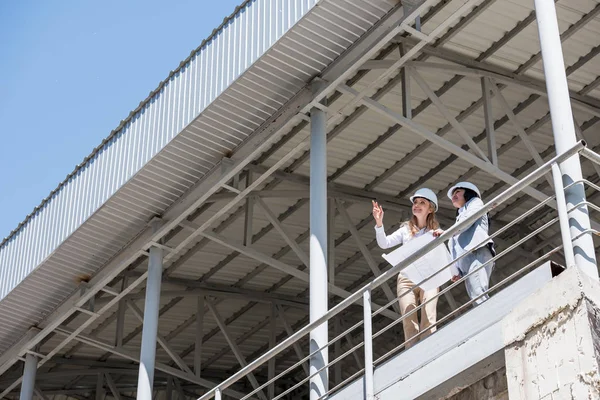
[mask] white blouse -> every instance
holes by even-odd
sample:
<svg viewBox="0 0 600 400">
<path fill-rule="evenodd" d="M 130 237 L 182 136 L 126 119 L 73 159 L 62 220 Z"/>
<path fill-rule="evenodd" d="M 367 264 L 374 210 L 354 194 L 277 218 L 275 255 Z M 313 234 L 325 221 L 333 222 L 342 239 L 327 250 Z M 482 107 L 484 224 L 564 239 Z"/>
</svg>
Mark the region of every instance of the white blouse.
<svg viewBox="0 0 600 400">
<path fill-rule="evenodd" d="M 407 224 L 403 224 L 400 228 L 391 234 L 386 236 L 384 226 L 379 227 L 375 226 L 376 236 L 377 243 L 380 248 L 385 249 L 406 243 L 411 240 L 426 233 L 428 229 L 423 228 L 416 233 L 415 235 L 411 235 L 410 230 Z M 404 271 L 400 271 L 400 275 L 407 277 Z"/>
<path fill-rule="evenodd" d="M 427 232 L 426 228 L 423 228 L 417 232 L 414 236 L 410 234 L 410 230 L 407 224 L 403 224 L 400 228 L 390 235 L 385 234 L 384 226 L 379 227 L 375 226 L 376 238 L 378 246 L 383 249 L 387 249 L 395 246 L 403 244 L 407 242 L 416 237 L 419 237 Z"/>
</svg>

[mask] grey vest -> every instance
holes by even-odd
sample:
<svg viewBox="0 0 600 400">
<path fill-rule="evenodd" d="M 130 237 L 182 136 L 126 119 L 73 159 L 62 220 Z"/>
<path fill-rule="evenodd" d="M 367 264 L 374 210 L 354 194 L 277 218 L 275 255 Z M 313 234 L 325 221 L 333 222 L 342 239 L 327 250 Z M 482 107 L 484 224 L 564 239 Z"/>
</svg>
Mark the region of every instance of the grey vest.
<svg viewBox="0 0 600 400">
<path fill-rule="evenodd" d="M 489 236 L 488 232 L 489 228 L 489 222 L 487 214 L 478 219 L 470 226 L 466 228 L 451 238 L 449 242 L 449 246 L 452 257 L 455 258 L 469 251 L 479 247 L 489 246 L 491 253 L 495 254 L 493 246 L 493 241 Z M 479 198 L 473 198 L 467 202 L 462 210 L 457 217 L 456 223 L 463 221 L 483 207 L 483 201 Z"/>
</svg>

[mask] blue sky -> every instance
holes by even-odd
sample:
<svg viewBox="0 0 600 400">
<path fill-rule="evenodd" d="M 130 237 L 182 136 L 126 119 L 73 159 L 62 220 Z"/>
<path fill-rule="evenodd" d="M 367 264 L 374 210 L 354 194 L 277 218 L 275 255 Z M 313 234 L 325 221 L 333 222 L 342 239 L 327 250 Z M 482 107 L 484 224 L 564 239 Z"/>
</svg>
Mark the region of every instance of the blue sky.
<svg viewBox="0 0 600 400">
<path fill-rule="evenodd" d="M 243 0 L 173 0 L 169 1 L 149 0 L 63 0 L 57 1 L 0 1 L 0 240 L 8 235 L 111 131 L 184 59 L 240 4 Z"/>
</svg>

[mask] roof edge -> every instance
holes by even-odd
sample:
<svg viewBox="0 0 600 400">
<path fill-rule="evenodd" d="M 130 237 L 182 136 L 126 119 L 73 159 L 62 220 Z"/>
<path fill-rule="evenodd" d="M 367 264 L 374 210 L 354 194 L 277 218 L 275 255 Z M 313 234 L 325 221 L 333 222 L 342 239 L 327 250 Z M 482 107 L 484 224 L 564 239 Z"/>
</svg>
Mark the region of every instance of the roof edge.
<svg viewBox="0 0 600 400">
<path fill-rule="evenodd" d="M 110 132 L 108 136 L 104 138 L 98 146 L 93 149 L 91 153 L 84 158 L 81 163 L 77 164 L 74 170 L 66 176 L 50 194 L 43 199 L 38 206 L 35 207 L 32 212 L 27 215 L 22 222 L 5 237 L 0 241 L 0 250 L 25 226 L 30 222 L 37 212 L 41 210 L 52 198 L 73 177 L 96 155 L 106 146 L 108 142 L 124 128 L 132 119 L 160 90 L 164 88 L 171 78 L 176 74 L 197 54 L 225 27 L 227 23 L 236 17 L 238 13 L 254 0 L 244 0 L 241 4 L 237 6 L 231 14 L 223 19 L 222 23 L 212 31 L 210 35 L 202 41 L 200 45 L 190 52 L 190 53 L 175 69 L 170 72 L 166 78 L 159 83 L 156 89 L 152 90 L 146 98 L 140 102 L 136 108 L 131 111 L 125 119 L 121 120 L 118 126 Z"/>
</svg>

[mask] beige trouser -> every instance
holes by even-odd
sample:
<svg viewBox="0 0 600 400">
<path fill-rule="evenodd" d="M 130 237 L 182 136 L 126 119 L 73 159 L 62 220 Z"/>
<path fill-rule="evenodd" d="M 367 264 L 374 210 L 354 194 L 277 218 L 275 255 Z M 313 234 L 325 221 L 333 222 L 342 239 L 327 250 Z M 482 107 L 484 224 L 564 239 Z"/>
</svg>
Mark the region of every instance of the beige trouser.
<svg viewBox="0 0 600 400">
<path fill-rule="evenodd" d="M 422 304 L 433 298 L 434 299 L 424 305 L 421 309 L 421 323 L 419 324 L 417 313 L 416 311 L 403 320 L 404 333 L 407 349 L 413 346 L 420 339 L 427 337 L 436 330 L 436 326 L 430 327 L 436 323 L 436 314 L 437 298 L 434 298 L 439 292 L 439 288 L 423 291 L 420 287 L 416 287 L 412 290 L 409 290 L 415 285 L 412 281 L 400 274 L 399 273 L 397 281 L 397 294 L 399 297 L 399 303 L 402 316 L 418 307 L 418 303 Z M 419 337 L 415 337 L 419 332 L 423 332 Z"/>
</svg>

